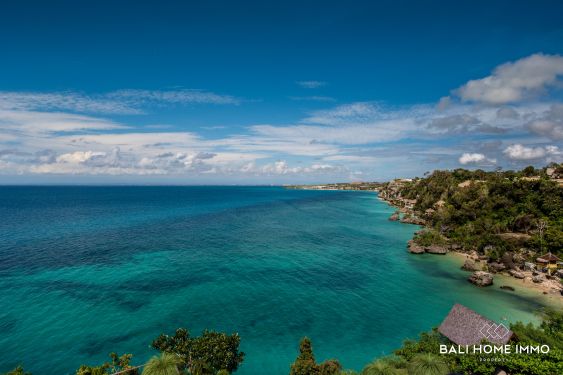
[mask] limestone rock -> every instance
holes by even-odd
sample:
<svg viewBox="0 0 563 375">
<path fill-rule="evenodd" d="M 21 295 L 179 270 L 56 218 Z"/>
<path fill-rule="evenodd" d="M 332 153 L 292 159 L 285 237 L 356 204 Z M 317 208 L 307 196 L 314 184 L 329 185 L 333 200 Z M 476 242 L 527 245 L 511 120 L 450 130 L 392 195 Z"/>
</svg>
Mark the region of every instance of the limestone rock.
<svg viewBox="0 0 563 375">
<path fill-rule="evenodd" d="M 488 266 L 489 270 L 495 273 L 497 273 L 505 270 L 506 268 L 506 267 L 503 263 L 493 262 L 491 263 L 489 263 Z"/>
<path fill-rule="evenodd" d="M 400 217 L 399 214 L 399 212 L 396 212 L 394 213 L 390 216 L 388 220 L 393 221 L 398 221 Z"/>
<path fill-rule="evenodd" d="M 536 265 L 533 263 L 529 262 L 525 262 L 524 265 L 524 269 L 528 271 L 535 271 L 536 269 Z"/>
<path fill-rule="evenodd" d="M 523 279 L 525 278 L 525 274 L 523 272 L 516 270 L 512 270 L 508 272 L 514 277 L 519 279 Z"/>
<path fill-rule="evenodd" d="M 476 271 L 480 270 L 480 267 L 478 267 L 475 261 L 471 259 L 466 259 L 464 263 L 461 268 L 461 269 L 469 271 Z"/>
<path fill-rule="evenodd" d="M 541 282 L 545 281 L 545 277 L 543 275 L 539 274 L 537 275 L 532 277 L 532 281 L 535 283 L 543 283 Z"/>
<path fill-rule="evenodd" d="M 412 224 L 419 225 L 424 225 L 425 223 L 425 221 L 415 216 L 410 215 L 406 215 L 399 221 L 402 223 Z"/>
<path fill-rule="evenodd" d="M 488 286 L 493 284 L 493 275 L 490 273 L 482 271 L 475 271 L 467 280 L 474 284 L 481 287 Z"/>
<path fill-rule="evenodd" d="M 428 253 L 434 254 L 438 254 L 443 255 L 447 253 L 447 248 L 443 246 L 437 245 L 433 245 L 425 247 L 425 251 Z"/>
<path fill-rule="evenodd" d="M 417 254 L 422 254 L 425 252 L 424 248 L 420 246 L 413 240 L 409 240 L 408 243 L 408 250 L 410 253 Z"/>
</svg>

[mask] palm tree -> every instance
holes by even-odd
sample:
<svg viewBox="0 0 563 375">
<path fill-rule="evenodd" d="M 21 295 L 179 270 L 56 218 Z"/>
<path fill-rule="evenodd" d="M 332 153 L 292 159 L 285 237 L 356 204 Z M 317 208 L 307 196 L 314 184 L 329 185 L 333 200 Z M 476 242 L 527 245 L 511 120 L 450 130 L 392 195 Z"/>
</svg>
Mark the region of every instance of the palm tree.
<svg viewBox="0 0 563 375">
<path fill-rule="evenodd" d="M 412 375 L 446 375 L 449 373 L 449 369 L 446 363 L 438 356 L 434 354 L 430 353 L 422 353 L 424 354 L 419 354 L 414 357 L 413 358 L 408 365 L 408 373 Z"/>
<path fill-rule="evenodd" d="M 181 363 L 180 358 L 174 354 L 164 352 L 159 356 L 153 356 L 147 363 L 144 367 L 142 374 L 145 375 L 179 375 L 180 373 L 178 367 Z"/>
</svg>

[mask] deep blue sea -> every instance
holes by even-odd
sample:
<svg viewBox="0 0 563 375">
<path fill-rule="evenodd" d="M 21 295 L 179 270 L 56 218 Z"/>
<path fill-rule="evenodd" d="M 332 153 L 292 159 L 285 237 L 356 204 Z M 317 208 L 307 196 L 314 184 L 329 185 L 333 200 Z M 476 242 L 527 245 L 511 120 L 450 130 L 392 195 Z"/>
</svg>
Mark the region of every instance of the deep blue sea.
<svg viewBox="0 0 563 375">
<path fill-rule="evenodd" d="M 409 255 L 405 245 L 417 227 L 386 220 L 394 210 L 369 192 L 287 190 L 279 187 L 0 187 L 0 373 L 20 363 L 36 375 L 71 375 L 80 364 L 102 364 L 111 351 L 134 353 L 134 362 L 139 365 L 155 353 L 148 345 L 160 332 L 172 333 L 178 327 L 185 327 L 197 335 L 205 328 L 240 333 L 246 358 L 237 375 L 287 375 L 290 363 L 297 357 L 299 339 L 306 335 L 312 339 L 317 359 L 338 358 L 346 368 L 360 369 L 364 364 L 399 347 L 402 340 L 438 325 L 455 302 L 462 303 L 495 320 L 531 320 L 539 302 L 500 290 L 497 285 L 482 290 L 471 285 L 450 257 Z"/>
</svg>

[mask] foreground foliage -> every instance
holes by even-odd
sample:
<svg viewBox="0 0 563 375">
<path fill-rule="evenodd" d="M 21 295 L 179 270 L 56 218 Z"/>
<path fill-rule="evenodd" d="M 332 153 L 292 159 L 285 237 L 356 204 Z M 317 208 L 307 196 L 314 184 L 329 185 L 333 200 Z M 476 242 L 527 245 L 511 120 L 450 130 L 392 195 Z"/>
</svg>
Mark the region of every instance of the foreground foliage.
<svg viewBox="0 0 563 375">
<path fill-rule="evenodd" d="M 240 337 L 237 333 L 230 335 L 218 332 L 205 330 L 200 337 L 191 337 L 187 329 L 182 328 L 178 328 L 173 336 L 162 334 L 153 341 L 152 347 L 162 352 L 170 353 L 176 355 L 181 360 L 180 368 L 194 375 L 215 374 L 222 370 L 231 373 L 237 370 L 244 358 L 244 353 L 239 351 Z"/>
<path fill-rule="evenodd" d="M 362 371 L 344 370 L 338 361 L 333 359 L 317 364 L 313 351 L 311 340 L 306 337 L 301 340 L 297 358 L 290 368 L 290 375 L 443 375 L 447 374 L 494 375 L 501 369 L 512 375 L 556 375 L 563 374 L 563 311 L 547 310 L 541 312 L 542 323 L 538 325 L 518 323 L 512 324 L 510 328 L 518 338 L 518 343 L 512 343 L 512 354 L 440 354 L 440 344 L 452 345 L 448 339 L 435 330 L 422 333 L 417 340 L 405 340 L 401 348 L 395 350 L 393 355 L 377 359 L 364 367 Z M 201 337 L 191 337 L 186 329 L 178 329 L 174 336 L 160 335 L 151 346 L 161 351 L 161 355 L 152 357 L 144 366 L 143 375 L 228 375 L 235 371 L 243 361 L 244 353 L 239 352 L 240 337 L 236 334 L 229 335 L 205 330 Z M 76 372 L 77 375 L 105 375 L 117 373 L 121 375 L 139 375 L 139 368 L 130 364 L 133 355 L 110 353 L 111 361 L 95 367 L 82 365 Z M 551 350 L 547 353 L 515 353 L 515 345 L 548 345 Z M 2 375 L 32 375 L 20 366 Z"/>
<path fill-rule="evenodd" d="M 180 358 L 174 354 L 164 352 L 157 356 L 153 356 L 146 364 L 143 369 L 142 375 L 176 375 L 180 374 L 179 369 L 181 362 Z"/>
<path fill-rule="evenodd" d="M 132 354 L 124 354 L 120 356 L 116 353 L 110 353 L 111 362 L 107 362 L 99 366 L 91 366 L 83 365 L 76 371 L 76 375 L 102 375 L 113 374 L 118 372 L 122 375 L 138 375 L 139 373 L 138 369 L 130 364 L 133 356 Z"/>
<path fill-rule="evenodd" d="M 290 368 L 290 375 L 338 375 L 341 373 L 342 367 L 338 361 L 334 360 L 328 360 L 320 364 L 316 363 L 312 348 L 312 344 L 310 338 L 304 337 L 300 343 L 299 354 L 297 358 Z"/>
</svg>

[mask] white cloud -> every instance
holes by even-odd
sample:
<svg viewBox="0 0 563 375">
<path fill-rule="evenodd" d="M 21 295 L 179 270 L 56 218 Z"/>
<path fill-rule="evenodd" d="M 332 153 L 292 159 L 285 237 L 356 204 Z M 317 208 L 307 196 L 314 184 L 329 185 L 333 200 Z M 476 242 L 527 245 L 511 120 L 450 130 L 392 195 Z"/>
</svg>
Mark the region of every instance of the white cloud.
<svg viewBox="0 0 563 375">
<path fill-rule="evenodd" d="M 484 154 L 478 153 L 463 153 L 458 160 L 460 164 L 464 165 L 471 164 L 478 164 L 482 165 L 487 164 L 492 164 L 496 163 L 496 160 L 487 158 Z"/>
<path fill-rule="evenodd" d="M 532 160 L 539 159 L 543 158 L 547 156 L 560 156 L 561 152 L 558 147 L 553 145 L 542 147 L 528 147 L 521 144 L 515 144 L 507 147 L 503 152 L 509 159 L 518 160 Z"/>
<path fill-rule="evenodd" d="M 12 110 L 0 110 L 0 131 L 6 134 L 42 134 L 58 132 L 72 132 L 102 130 L 110 130 L 125 129 L 128 127 L 110 120 L 81 115 L 65 113 L 53 112 L 20 111 Z"/>
<path fill-rule="evenodd" d="M 309 80 L 305 81 L 297 81 L 296 83 L 303 88 L 312 89 L 322 87 L 327 85 L 327 83 L 323 81 Z"/>
<path fill-rule="evenodd" d="M 63 154 L 57 157 L 56 160 L 59 163 L 70 163 L 75 164 L 87 162 L 89 160 L 98 156 L 106 156 L 105 152 L 81 151 L 75 151 L 77 152 Z"/>
<path fill-rule="evenodd" d="M 488 80 L 476 80 L 485 99 L 467 99 L 465 103 L 448 96 L 439 103 L 394 107 L 374 102 L 353 102 L 311 112 L 296 122 L 283 125 L 273 123 L 228 126 L 224 124 L 195 124 L 192 118 L 173 124 L 136 124 L 129 117 L 125 123 L 95 115 L 76 114 L 90 112 L 112 114 L 138 114 L 145 110 L 194 103 L 239 104 L 238 98 L 194 90 L 151 91 L 147 90 L 123 90 L 103 94 L 89 95 L 78 93 L 0 93 L 0 174 L 24 174 L 169 175 L 180 176 L 213 175 L 231 178 L 271 177 L 270 181 L 301 176 L 327 179 L 361 175 L 362 179 L 412 175 L 433 168 L 456 168 L 459 164 L 489 167 L 499 161 L 503 163 L 526 160 L 546 162 L 561 159 L 562 155 L 558 145 L 546 146 L 563 138 L 563 105 L 555 101 L 519 101 L 509 106 L 486 102 L 489 89 L 510 89 L 524 99 L 554 85 L 542 75 L 540 89 L 527 81 L 518 83 L 516 72 L 531 72 L 530 65 L 536 58 L 499 67 Z M 323 101 L 326 97 L 304 96 L 290 99 Z M 552 61 L 552 57 L 539 55 L 543 59 Z M 460 150 L 472 150 L 461 155 Z M 207 132 L 201 129 L 222 131 Z"/>
<path fill-rule="evenodd" d="M 497 67 L 490 76 L 481 79 L 469 81 L 454 92 L 463 100 L 478 102 L 489 104 L 502 104 L 518 102 L 542 93 L 547 89 L 557 85 L 562 74 L 563 76 L 563 56 L 555 55 L 534 54 L 516 61 L 503 64 Z"/>
</svg>

